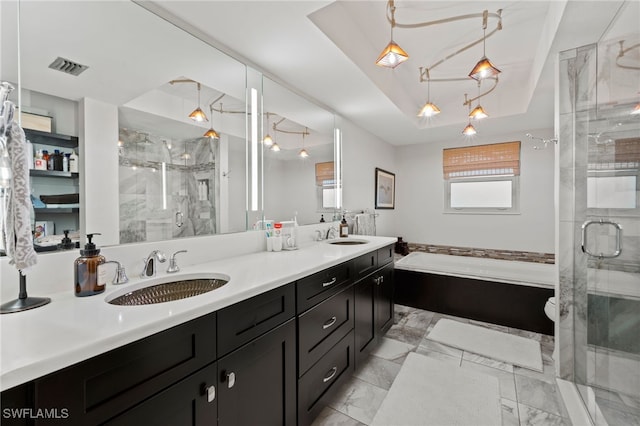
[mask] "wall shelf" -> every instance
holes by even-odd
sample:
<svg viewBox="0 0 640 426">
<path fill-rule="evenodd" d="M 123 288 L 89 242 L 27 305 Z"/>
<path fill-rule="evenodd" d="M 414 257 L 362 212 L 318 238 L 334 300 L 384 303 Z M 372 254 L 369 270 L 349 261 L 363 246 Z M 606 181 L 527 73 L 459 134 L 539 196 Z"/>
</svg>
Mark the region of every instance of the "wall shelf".
<svg viewBox="0 0 640 426">
<path fill-rule="evenodd" d="M 46 132 L 30 129 L 24 129 L 26 138 L 33 144 L 52 145 L 67 148 L 77 148 L 79 144 L 79 137 Z"/>
<path fill-rule="evenodd" d="M 68 207 L 70 208 L 62 207 L 51 207 L 49 208 L 34 208 L 34 211 L 36 214 L 41 213 L 64 214 L 71 213 L 78 213 L 80 208 L 76 207 Z"/>
<path fill-rule="evenodd" d="M 75 173 L 60 171 L 44 170 L 40 170 L 30 169 L 30 176 L 35 177 L 46 177 L 69 178 L 73 178 L 75 179 L 79 177 L 79 173 Z"/>
</svg>

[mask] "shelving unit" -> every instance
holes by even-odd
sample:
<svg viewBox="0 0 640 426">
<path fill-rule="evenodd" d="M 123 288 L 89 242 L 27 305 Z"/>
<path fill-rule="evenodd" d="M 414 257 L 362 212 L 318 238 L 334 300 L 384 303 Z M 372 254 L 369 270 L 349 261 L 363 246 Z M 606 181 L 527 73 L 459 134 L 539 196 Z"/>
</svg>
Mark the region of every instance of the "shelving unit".
<svg viewBox="0 0 640 426">
<path fill-rule="evenodd" d="M 69 194 L 79 192 L 79 173 L 74 173 L 61 171 L 37 170 L 31 169 L 30 173 L 32 194 L 37 198 L 41 195 Z M 55 233 L 60 235 L 65 229 L 74 230 L 79 229 L 79 208 L 74 205 L 70 207 L 34 208 L 37 221 L 49 221 L 54 223 Z M 46 149 L 50 151 L 57 149 L 67 152 L 73 149 L 77 151 L 79 143 L 78 137 L 74 136 L 52 133 L 29 129 L 24 129 L 26 138 L 34 145 L 34 152 L 40 149 Z"/>
</svg>

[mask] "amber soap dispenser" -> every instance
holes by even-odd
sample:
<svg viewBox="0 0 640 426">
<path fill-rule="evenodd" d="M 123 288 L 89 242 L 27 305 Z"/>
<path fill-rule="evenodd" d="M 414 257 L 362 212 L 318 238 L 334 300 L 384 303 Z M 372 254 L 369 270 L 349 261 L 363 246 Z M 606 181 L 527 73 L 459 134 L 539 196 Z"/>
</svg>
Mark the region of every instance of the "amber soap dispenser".
<svg viewBox="0 0 640 426">
<path fill-rule="evenodd" d="M 101 234 L 96 233 L 92 234 L 87 234 L 88 241 L 80 252 L 80 257 L 75 260 L 74 267 L 75 295 L 81 297 L 98 294 L 104 292 L 106 285 L 106 280 L 107 272 L 104 266 L 106 260 L 104 256 L 100 255 L 100 251 L 92 241 L 93 236 Z"/>
</svg>

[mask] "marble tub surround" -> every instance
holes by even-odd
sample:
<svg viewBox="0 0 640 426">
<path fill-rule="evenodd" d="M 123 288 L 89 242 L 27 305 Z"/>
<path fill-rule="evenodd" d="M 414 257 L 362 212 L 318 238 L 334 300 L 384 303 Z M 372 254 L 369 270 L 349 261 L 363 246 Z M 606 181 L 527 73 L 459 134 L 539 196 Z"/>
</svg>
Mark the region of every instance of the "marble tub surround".
<svg viewBox="0 0 640 426">
<path fill-rule="evenodd" d="M 545 253 L 521 251 L 463 247 L 442 245 L 414 243 L 408 243 L 409 252 L 421 252 L 459 256 L 475 257 L 504 260 L 509 260 L 525 262 L 530 262 L 551 264 L 555 264 L 555 255 L 552 253 Z"/>
<path fill-rule="evenodd" d="M 469 324 L 468 319 L 435 313 L 399 305 L 395 305 L 396 323 L 386 335 L 381 345 L 354 375 L 352 380 L 344 385 L 341 391 L 315 421 L 313 425 L 341 425 L 350 426 L 369 425 L 384 402 L 388 391 L 409 353 L 413 352 L 440 361 L 445 369 L 469 369 L 479 373 L 490 375 L 498 380 L 499 390 L 496 403 L 500 405 L 501 419 L 498 425 L 505 426 L 533 425 L 537 426 L 558 425 L 572 425 L 557 389 L 554 372 L 549 358 L 543 357 L 545 367 L 544 372 L 537 372 L 509 365 L 428 340 L 425 336 L 441 317 Z M 517 335 L 525 334 L 537 341 L 553 341 L 552 337 L 510 328 L 508 332 Z M 418 344 L 410 343 L 418 333 L 424 337 Z M 474 321 L 475 325 L 492 328 L 493 324 Z M 445 392 L 446 396 L 455 401 L 456 392 Z M 550 351 L 542 345 L 543 354 Z"/>
<path fill-rule="evenodd" d="M 59 292 L 37 293 L 52 298 L 52 302 L 44 307 L 15 314 L 3 315 L 0 324 L 3 343 L 0 348 L 0 387 L 4 390 L 193 319 L 278 287 L 395 242 L 395 238 L 361 236 L 368 244 L 339 246 L 310 241 L 296 251 L 278 252 L 261 251 L 185 266 L 179 274 L 167 274 L 163 268 L 156 278 L 140 279 L 132 270 L 130 283 L 118 286 L 108 285 L 104 294 L 83 298 L 75 297 L 71 286 Z M 113 306 L 104 301 L 111 293 L 142 284 L 151 284 L 209 273 L 225 274 L 231 277 L 229 283 L 219 289 L 194 297 L 173 302 L 142 306 Z"/>
</svg>

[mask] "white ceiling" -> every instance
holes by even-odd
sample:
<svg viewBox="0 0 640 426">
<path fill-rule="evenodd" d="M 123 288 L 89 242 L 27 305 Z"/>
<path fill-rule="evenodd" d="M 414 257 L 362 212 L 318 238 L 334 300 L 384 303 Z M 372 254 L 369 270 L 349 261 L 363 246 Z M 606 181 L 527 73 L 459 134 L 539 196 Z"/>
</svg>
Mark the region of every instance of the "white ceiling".
<svg viewBox="0 0 640 426">
<path fill-rule="evenodd" d="M 431 98 L 444 112 L 429 120 L 416 118 L 416 113 L 427 97 L 426 83 L 420 83 L 418 67 L 429 66 L 441 58 L 482 37 L 482 18 L 477 18 L 418 29 L 395 29 L 394 38 L 410 55 L 410 60 L 393 70 L 378 67 L 373 63 L 389 39 L 390 26 L 386 18 L 386 1 L 159 1 L 156 5 L 213 39 L 215 44 L 266 73 L 275 76 L 296 90 L 306 94 L 391 144 L 398 145 L 426 142 L 432 140 L 462 138 L 461 131 L 466 123 L 468 110 L 463 104 L 465 92 L 474 97 L 479 92 L 475 82 L 431 83 Z M 554 62 L 558 52 L 596 42 L 600 39 L 623 3 L 619 1 L 411 1 L 397 0 L 396 21 L 404 23 L 427 21 L 465 14 L 502 11 L 503 29 L 487 40 L 487 55 L 502 71 L 497 89 L 480 101 L 490 116 L 475 126 L 484 135 L 553 127 Z M 434 69 L 431 76 L 437 78 L 465 76 L 482 55 L 482 45 L 477 45 Z M 638 33 L 638 0 L 632 0 L 624 15 L 631 32 Z M 487 33 L 496 26 L 495 20 L 489 19 Z"/>
</svg>

